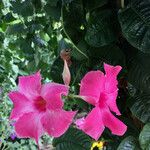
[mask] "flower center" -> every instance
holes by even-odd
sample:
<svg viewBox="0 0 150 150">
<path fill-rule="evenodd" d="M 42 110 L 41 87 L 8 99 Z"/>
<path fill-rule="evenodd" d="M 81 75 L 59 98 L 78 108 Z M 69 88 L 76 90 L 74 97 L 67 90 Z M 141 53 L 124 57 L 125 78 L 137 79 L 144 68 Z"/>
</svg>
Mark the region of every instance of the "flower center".
<svg viewBox="0 0 150 150">
<path fill-rule="evenodd" d="M 37 98 L 34 102 L 34 106 L 35 106 L 37 110 L 41 112 L 42 111 L 46 111 L 46 102 L 41 96 Z"/>
<path fill-rule="evenodd" d="M 99 142 L 94 142 L 92 145 L 91 150 L 99 150 L 103 148 L 104 146 L 104 142 L 102 141 L 97 141 Z"/>
</svg>

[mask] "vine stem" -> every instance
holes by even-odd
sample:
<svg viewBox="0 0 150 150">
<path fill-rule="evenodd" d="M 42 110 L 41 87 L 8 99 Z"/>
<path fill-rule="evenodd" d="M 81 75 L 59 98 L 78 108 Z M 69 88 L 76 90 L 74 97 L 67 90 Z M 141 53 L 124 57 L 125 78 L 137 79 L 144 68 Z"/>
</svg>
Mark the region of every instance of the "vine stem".
<svg viewBox="0 0 150 150">
<path fill-rule="evenodd" d="M 63 15 L 63 5 L 61 8 L 61 19 L 63 30 L 68 39 L 70 40 L 74 48 L 81 54 L 88 59 L 90 58 L 78 48 L 71 39 L 67 33 L 64 26 Z"/>
<path fill-rule="evenodd" d="M 124 0 L 121 0 L 121 8 L 124 8 Z"/>
</svg>

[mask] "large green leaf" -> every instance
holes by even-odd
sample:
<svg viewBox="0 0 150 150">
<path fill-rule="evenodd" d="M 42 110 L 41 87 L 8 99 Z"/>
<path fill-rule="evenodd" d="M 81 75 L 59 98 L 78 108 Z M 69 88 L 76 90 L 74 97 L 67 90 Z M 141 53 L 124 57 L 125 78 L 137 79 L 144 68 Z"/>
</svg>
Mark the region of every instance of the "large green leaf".
<svg viewBox="0 0 150 150">
<path fill-rule="evenodd" d="M 81 131 L 75 128 L 70 128 L 64 135 L 59 138 L 55 138 L 53 141 L 53 146 L 56 147 L 56 150 L 89 150 L 91 145 L 91 139 Z"/>
<path fill-rule="evenodd" d="M 144 92 L 150 92 L 150 58 L 149 60 L 150 56 L 149 54 L 147 54 L 139 52 L 138 54 L 134 56 L 134 58 L 127 64 L 129 64 L 128 67 L 128 81 L 136 88 Z"/>
<path fill-rule="evenodd" d="M 83 53 L 87 55 L 85 56 L 88 56 L 88 44 L 83 40 L 82 40 L 77 44 L 77 48 Z M 72 56 L 77 60 L 82 61 L 86 59 L 88 59 L 83 55 L 75 48 L 74 48 L 72 52 Z"/>
<path fill-rule="evenodd" d="M 9 34 L 22 34 L 26 32 L 25 25 L 21 23 L 16 23 L 18 24 L 11 25 L 7 27 L 6 33 Z"/>
<path fill-rule="evenodd" d="M 85 0 L 86 6 L 89 11 L 91 11 L 97 8 L 101 7 L 106 4 L 107 4 L 108 0 L 103 0 L 97 1 L 99 0 L 91 0 L 93 1 L 89 0 Z"/>
<path fill-rule="evenodd" d="M 87 29 L 86 36 L 85 34 L 85 39 L 89 45 L 93 46 L 94 47 L 99 47 L 103 46 L 108 45 L 113 42 L 116 41 L 117 38 L 116 33 L 116 29 L 117 25 L 116 24 L 116 20 L 114 15 L 112 11 L 108 9 L 104 10 L 102 10 L 98 12 L 93 12 L 90 16 L 89 23 Z"/>
<path fill-rule="evenodd" d="M 4 17 L 3 20 L 3 21 L 8 23 L 14 21 L 15 19 L 13 15 L 11 14 L 13 13 L 8 12 L 10 13 L 8 13 L 4 16 L 2 17 Z"/>
<path fill-rule="evenodd" d="M 93 48 L 89 49 L 89 50 L 92 60 L 93 63 L 100 64 L 100 61 L 108 63 L 114 65 L 121 65 L 123 68 L 125 65 L 125 56 L 121 49 L 115 45 L 108 45 L 110 46 L 106 46 L 98 48 Z"/>
<path fill-rule="evenodd" d="M 62 0 L 64 4 L 65 3 L 70 3 L 75 0 Z"/>
<path fill-rule="evenodd" d="M 42 1 L 40 0 L 32 0 L 32 3 L 34 7 L 36 12 L 40 11 L 42 8 Z"/>
<path fill-rule="evenodd" d="M 32 1 L 30 0 L 26 0 L 22 2 L 21 0 L 16 0 L 18 1 L 11 1 L 11 6 L 12 4 L 11 10 L 12 8 L 13 12 L 18 14 L 19 15 L 24 16 L 22 17 L 32 16 L 34 12 L 33 5 L 32 6 Z"/>
<path fill-rule="evenodd" d="M 146 124 L 140 134 L 139 138 L 140 144 L 143 150 L 150 150 L 150 123 Z"/>
<path fill-rule="evenodd" d="M 63 69 L 63 63 L 64 63 L 62 59 L 59 57 L 57 57 L 53 63 L 51 68 L 50 75 L 52 79 L 54 82 L 63 83 L 62 75 Z"/>
<path fill-rule="evenodd" d="M 122 141 L 117 149 L 118 150 L 141 150 L 141 148 L 140 147 L 137 139 L 131 136 L 127 137 Z"/>
<path fill-rule="evenodd" d="M 141 51 L 150 53 L 150 32 L 150 1 L 148 0 L 130 0 L 130 2 L 127 6 L 127 7 L 121 10 L 119 14 L 119 20 L 121 25 L 122 31 L 127 40 L 135 47 L 141 50 Z"/>
<path fill-rule="evenodd" d="M 48 3 L 49 5 L 53 6 L 57 6 L 57 4 L 59 0 L 49 0 Z"/>
<path fill-rule="evenodd" d="M 61 6 L 58 4 L 58 0 L 54 0 L 53 2 L 49 1 L 47 3 L 44 7 L 45 12 L 46 10 L 47 15 L 51 17 L 53 19 L 57 21 L 59 21 L 61 12 Z"/>
<path fill-rule="evenodd" d="M 140 94 L 138 95 L 133 98 L 135 102 L 134 103 L 131 108 L 132 113 L 143 122 L 146 123 L 150 122 L 150 94 Z"/>
<path fill-rule="evenodd" d="M 85 28 L 84 25 L 85 21 L 84 10 L 82 3 L 82 0 L 77 0 L 72 2 L 68 5 L 66 5 L 63 7 L 62 8 L 61 16 L 63 20 L 63 24 L 65 32 L 65 34 L 67 34 L 73 42 L 77 43 L 78 42 L 82 39 L 83 39 L 84 35 L 84 29 L 81 29 L 81 27 Z"/>
</svg>

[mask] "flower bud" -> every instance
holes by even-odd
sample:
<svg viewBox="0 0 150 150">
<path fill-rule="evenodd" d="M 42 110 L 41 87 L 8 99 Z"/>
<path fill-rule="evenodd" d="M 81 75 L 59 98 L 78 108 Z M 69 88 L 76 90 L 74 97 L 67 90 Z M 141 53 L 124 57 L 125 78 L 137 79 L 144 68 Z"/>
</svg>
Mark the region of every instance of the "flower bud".
<svg viewBox="0 0 150 150">
<path fill-rule="evenodd" d="M 62 75 L 63 79 L 65 85 L 69 85 L 70 84 L 71 76 L 69 68 L 66 60 L 64 60 L 64 67 Z"/>
</svg>

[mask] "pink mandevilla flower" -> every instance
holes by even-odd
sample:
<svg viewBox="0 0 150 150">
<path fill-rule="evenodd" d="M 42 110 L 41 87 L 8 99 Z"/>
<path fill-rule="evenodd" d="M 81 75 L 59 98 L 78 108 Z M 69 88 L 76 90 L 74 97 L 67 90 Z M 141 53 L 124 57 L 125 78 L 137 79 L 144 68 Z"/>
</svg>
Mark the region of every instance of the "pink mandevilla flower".
<svg viewBox="0 0 150 150">
<path fill-rule="evenodd" d="M 41 85 L 41 77 L 40 72 L 36 72 L 38 73 L 28 76 L 19 77 L 18 91 L 13 91 L 9 93 L 9 97 L 12 101 L 14 105 L 14 107 L 9 118 L 16 121 L 14 125 L 17 136 L 21 138 L 32 138 L 36 140 L 37 144 L 39 139 L 44 133 L 46 131 L 50 136 L 57 137 L 61 136 L 68 128 L 71 123 L 74 116 L 75 116 L 76 112 L 63 110 L 63 102 L 61 98 L 61 95 L 67 95 L 68 91 L 68 86 L 63 85 L 55 83 L 47 83 L 43 85 Z"/>
<path fill-rule="evenodd" d="M 112 111 L 116 113 L 116 115 L 121 115 L 120 112 L 117 107 L 116 103 L 116 99 L 118 94 L 118 90 L 117 86 L 118 82 L 117 81 L 117 76 L 121 69 L 121 66 L 111 66 L 107 64 L 104 64 L 105 74 L 105 75 L 100 71 L 92 71 L 87 73 L 84 77 L 81 82 L 80 93 L 81 98 L 87 102 L 95 106 L 92 110 L 87 116 L 86 118 L 82 118 L 77 120 L 76 123 L 79 129 L 80 129 L 90 136 L 96 140 L 98 140 L 105 128 L 106 126 L 110 129 L 113 134 L 121 136 L 122 135 L 126 132 L 127 128 L 127 126 L 122 122 L 115 117 L 111 112 Z"/>
</svg>

